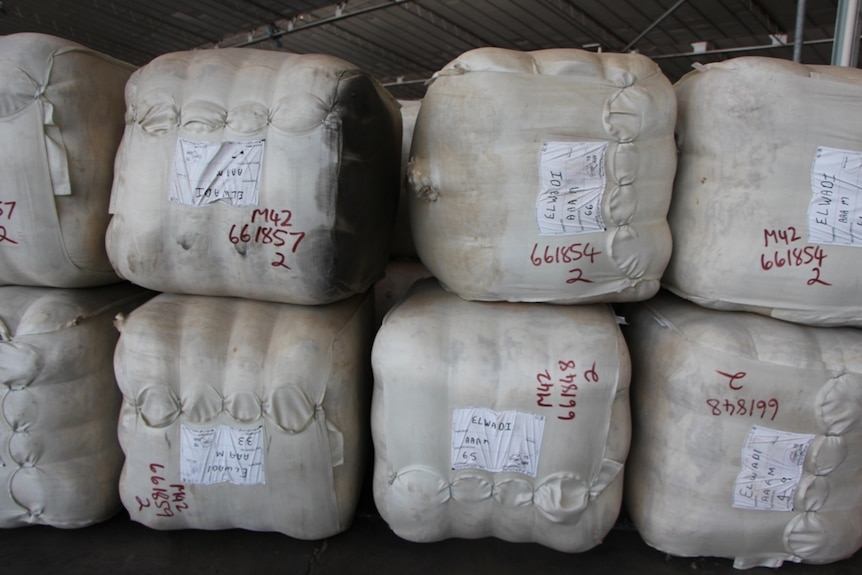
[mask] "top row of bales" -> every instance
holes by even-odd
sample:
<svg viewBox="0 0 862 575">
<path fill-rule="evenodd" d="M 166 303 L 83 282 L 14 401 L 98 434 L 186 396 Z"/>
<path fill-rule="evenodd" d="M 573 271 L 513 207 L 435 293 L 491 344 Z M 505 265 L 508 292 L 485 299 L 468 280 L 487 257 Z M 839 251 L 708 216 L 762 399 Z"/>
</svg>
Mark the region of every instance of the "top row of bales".
<svg viewBox="0 0 862 575">
<path fill-rule="evenodd" d="M 862 71 L 763 58 L 741 58 L 697 68 L 673 87 L 654 62 L 644 56 L 563 49 L 522 52 L 483 47 L 463 54 L 436 74 L 418 111 L 406 173 L 407 199 L 416 254 L 447 289 L 468 300 L 573 303 L 646 301 L 664 286 L 706 307 L 747 310 L 812 325 L 862 325 L 855 249 L 862 241 L 862 204 L 857 208 L 862 172 L 862 130 L 846 119 L 860 116 Z M 0 186 L 0 283 L 73 287 L 111 283 L 122 278 L 156 291 L 241 297 L 300 304 L 326 304 L 366 290 L 381 277 L 389 256 L 402 170 L 400 107 L 375 79 L 338 58 L 241 49 L 205 50 L 163 55 L 138 70 L 66 41 L 30 33 L 0 38 L 6 59 L 7 95 L 0 102 L 0 163 L 6 176 Z"/>
</svg>

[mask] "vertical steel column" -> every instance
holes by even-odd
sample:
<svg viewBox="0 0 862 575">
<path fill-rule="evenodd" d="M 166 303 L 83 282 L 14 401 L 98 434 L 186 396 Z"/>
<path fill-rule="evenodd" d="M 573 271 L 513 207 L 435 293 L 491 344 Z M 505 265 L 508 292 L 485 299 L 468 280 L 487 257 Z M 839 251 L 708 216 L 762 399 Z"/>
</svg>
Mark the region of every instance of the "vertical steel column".
<svg viewBox="0 0 862 575">
<path fill-rule="evenodd" d="M 805 16 L 806 0 L 797 0 L 797 9 L 794 39 L 793 61 L 798 63 L 801 62 L 801 53 L 804 40 L 804 20 Z"/>
<path fill-rule="evenodd" d="M 859 22 L 861 5 L 859 0 L 839 0 L 838 10 L 836 19 L 832 57 L 832 65 L 841 66 L 856 67 L 858 58 L 860 29 Z"/>
</svg>

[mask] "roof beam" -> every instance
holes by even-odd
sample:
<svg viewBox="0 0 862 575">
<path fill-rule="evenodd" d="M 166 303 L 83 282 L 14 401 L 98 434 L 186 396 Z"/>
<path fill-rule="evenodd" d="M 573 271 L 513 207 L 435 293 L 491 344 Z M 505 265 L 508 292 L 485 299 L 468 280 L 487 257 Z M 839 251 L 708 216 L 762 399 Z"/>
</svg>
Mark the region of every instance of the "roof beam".
<svg viewBox="0 0 862 575">
<path fill-rule="evenodd" d="M 668 17 L 688 0 L 677 0 L 677 2 L 661 15 L 642 32 L 625 46 L 621 51 L 626 53 L 630 50 L 651 31 Z"/>
<path fill-rule="evenodd" d="M 557 9 L 565 14 L 567 11 L 571 19 L 571 24 L 587 36 L 593 38 L 595 30 L 590 27 L 598 28 L 601 32 L 617 41 L 619 46 L 624 46 L 627 42 L 614 31 L 603 24 L 590 15 L 573 4 L 572 0 L 543 0 L 547 3 L 556 5 Z M 579 19 L 586 23 L 577 22 Z"/>
<path fill-rule="evenodd" d="M 471 45 L 490 45 L 490 42 L 467 31 L 450 20 L 433 11 L 415 2 L 409 5 L 402 5 L 403 9 L 413 12 L 421 18 L 431 23 L 446 32 L 458 38 Z"/>
<path fill-rule="evenodd" d="M 772 43 L 768 44 L 737 47 L 712 49 L 695 52 L 686 52 L 667 54 L 654 55 L 650 58 L 654 60 L 670 59 L 688 57 L 695 57 L 710 54 L 723 54 L 743 52 L 747 52 L 776 49 L 786 49 L 791 48 L 790 44 L 786 45 Z M 831 38 L 803 41 L 803 45 L 809 45 L 828 44 L 835 41 Z"/>
<path fill-rule="evenodd" d="M 277 39 L 288 34 L 341 21 L 350 18 L 408 3 L 415 0 L 387 0 L 377 4 L 373 4 L 349 11 L 345 10 L 345 2 L 338 2 L 327 7 L 333 12 L 331 16 L 319 16 L 315 11 L 295 16 L 289 19 L 279 21 L 225 38 L 214 43 L 214 47 L 245 47 L 269 40 Z"/>
<path fill-rule="evenodd" d="M 786 30 L 779 25 L 776 18 L 763 6 L 759 0 L 739 0 L 740 3 L 745 6 L 747 10 L 765 29 L 768 35 L 787 34 Z"/>
</svg>

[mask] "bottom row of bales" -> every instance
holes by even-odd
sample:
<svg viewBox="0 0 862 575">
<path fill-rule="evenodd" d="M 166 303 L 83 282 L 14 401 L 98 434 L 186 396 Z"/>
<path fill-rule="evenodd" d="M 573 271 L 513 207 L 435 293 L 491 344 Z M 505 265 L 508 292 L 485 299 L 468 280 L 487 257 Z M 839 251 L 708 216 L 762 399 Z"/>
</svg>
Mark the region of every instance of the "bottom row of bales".
<svg viewBox="0 0 862 575">
<path fill-rule="evenodd" d="M 554 306 L 549 304 L 468 302 L 446 291 L 432 278 L 417 282 L 377 329 L 371 293 L 326 306 L 304 306 L 227 298 L 155 294 L 129 286 L 76 290 L 0 287 L 0 527 L 44 524 L 71 528 L 105 520 L 124 505 L 133 520 L 158 529 L 202 528 L 278 531 L 299 539 L 321 539 L 350 527 L 373 440 L 373 495 L 380 514 L 398 536 L 413 541 L 494 536 L 508 541 L 530 541 L 571 553 L 596 547 L 616 522 L 623 503 L 646 543 L 674 555 L 732 557 L 738 566 L 779 565 L 784 561 L 830 562 L 852 555 L 862 544 L 862 333 L 855 329 L 806 327 L 748 313 L 710 311 L 667 294 L 614 310 L 608 305 Z"/>
<path fill-rule="evenodd" d="M 632 400 L 634 425 L 625 481 L 627 509 L 645 542 L 673 555 L 734 557 L 736 567 L 780 566 L 783 561 L 826 563 L 850 556 L 862 546 L 862 398 L 862 332 L 853 328 L 818 328 L 794 324 L 751 313 L 709 310 L 664 293 L 648 302 L 621 308 L 631 325 L 625 329 L 633 364 Z"/>
<path fill-rule="evenodd" d="M 122 502 L 134 520 L 157 529 L 225 529 L 235 527 L 259 531 L 278 531 L 300 539 L 319 539 L 344 531 L 351 523 L 359 495 L 369 441 L 367 429 L 371 376 L 368 364 L 373 336 L 373 308 L 371 296 L 357 296 L 326 306 L 303 306 L 234 298 L 161 294 L 123 320 L 115 357 L 116 380 L 124 398 L 119 418 L 119 439 L 126 458 L 119 485 Z"/>
</svg>

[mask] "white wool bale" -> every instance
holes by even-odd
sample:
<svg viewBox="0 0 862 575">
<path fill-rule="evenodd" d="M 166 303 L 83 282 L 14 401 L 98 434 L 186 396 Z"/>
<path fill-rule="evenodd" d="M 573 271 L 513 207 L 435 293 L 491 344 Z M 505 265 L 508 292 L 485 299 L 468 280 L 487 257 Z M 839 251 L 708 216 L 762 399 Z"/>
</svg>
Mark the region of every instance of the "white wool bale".
<svg viewBox="0 0 862 575">
<path fill-rule="evenodd" d="M 437 73 L 424 98 L 416 122 L 409 170 L 411 223 L 418 256 L 446 288 L 467 299 L 580 303 L 642 300 L 654 295 L 671 252 L 671 240 L 666 218 L 676 163 L 673 129 L 676 113 L 673 89 L 656 64 L 644 56 L 561 49 L 522 52 L 493 48 L 469 50 Z"/>
<path fill-rule="evenodd" d="M 357 296 L 326 306 L 304 306 L 230 298 L 161 294 L 134 312 L 123 324 L 115 358 L 117 380 L 124 397 L 119 424 L 119 437 L 126 459 L 120 479 L 120 496 L 132 519 L 155 529 L 242 529 L 280 532 L 299 539 L 320 539 L 349 528 L 355 511 L 370 442 L 367 433 L 370 395 L 370 349 L 373 336 L 372 297 Z"/>
<path fill-rule="evenodd" d="M 421 100 L 398 100 L 401 106 L 402 128 L 401 182 L 398 206 L 393 232 L 390 254 L 392 257 L 409 258 L 416 258 L 417 256 L 410 225 L 408 204 L 407 171 L 413 134 L 418 113 L 421 106 Z"/>
<path fill-rule="evenodd" d="M 664 293 L 650 301 L 624 309 L 631 326 L 624 329 L 632 356 L 632 446 L 626 470 L 626 506 L 638 530 L 648 544 L 672 555 L 734 557 L 736 567 L 779 566 L 784 561 L 826 563 L 849 557 L 862 546 L 862 351 L 862 332 L 851 328 L 820 328 L 793 324 L 749 313 L 709 310 Z"/>
<path fill-rule="evenodd" d="M 127 86 L 127 126 L 118 154 L 112 200 L 112 218 L 107 234 L 108 253 L 119 274 L 137 284 L 165 292 L 238 297 L 304 304 L 327 303 L 365 292 L 384 272 L 397 202 L 401 128 L 397 103 L 373 77 L 334 57 L 245 49 L 221 49 L 171 53 L 155 59 L 133 75 Z"/>
<path fill-rule="evenodd" d="M 431 274 L 419 260 L 390 260 L 386 268 L 384 277 L 374 285 L 374 289 L 376 325 L 380 325 L 384 316 L 393 307 L 405 296 L 411 286 L 418 280 L 431 277 Z"/>
<path fill-rule="evenodd" d="M 55 287 L 85 287 L 119 282 L 105 251 L 104 238 L 109 219 L 108 209 L 115 155 L 123 132 L 123 89 L 133 67 L 67 40 L 40 34 L 22 33 L 0 37 L 0 173 L 4 174 L 0 182 L 0 285 L 10 284 Z"/>
<path fill-rule="evenodd" d="M 538 304 L 469 302 L 443 290 L 435 279 L 419 281 L 404 300 L 390 311 L 376 337 L 372 354 L 375 383 L 372 405 L 372 430 L 375 452 L 373 494 L 381 516 L 399 537 L 421 543 L 453 537 L 476 538 L 491 536 L 513 542 L 534 542 L 566 552 L 582 551 L 598 545 L 617 519 L 622 497 L 622 472 L 630 438 L 630 421 L 628 397 L 629 359 L 623 337 L 608 306 L 557 306 Z"/>
<path fill-rule="evenodd" d="M 121 509 L 117 485 L 123 458 L 116 431 L 121 399 L 114 377 L 112 359 L 118 335 L 112 324 L 115 314 L 129 311 L 153 294 L 124 283 L 116 286 L 73 290 L 69 289 L 11 286 L 0 287 L 0 528 L 42 524 L 65 528 L 81 527 L 106 520 Z"/>
<path fill-rule="evenodd" d="M 809 66 L 778 59 L 747 57 L 707 65 L 685 76 L 675 85 L 679 106 L 677 129 L 680 155 L 669 218 L 675 247 L 662 283 L 674 293 L 701 305 L 718 309 L 751 311 L 802 324 L 862 326 L 862 300 L 858 295 L 862 275 L 862 145 L 862 70 L 824 66 Z"/>
</svg>

